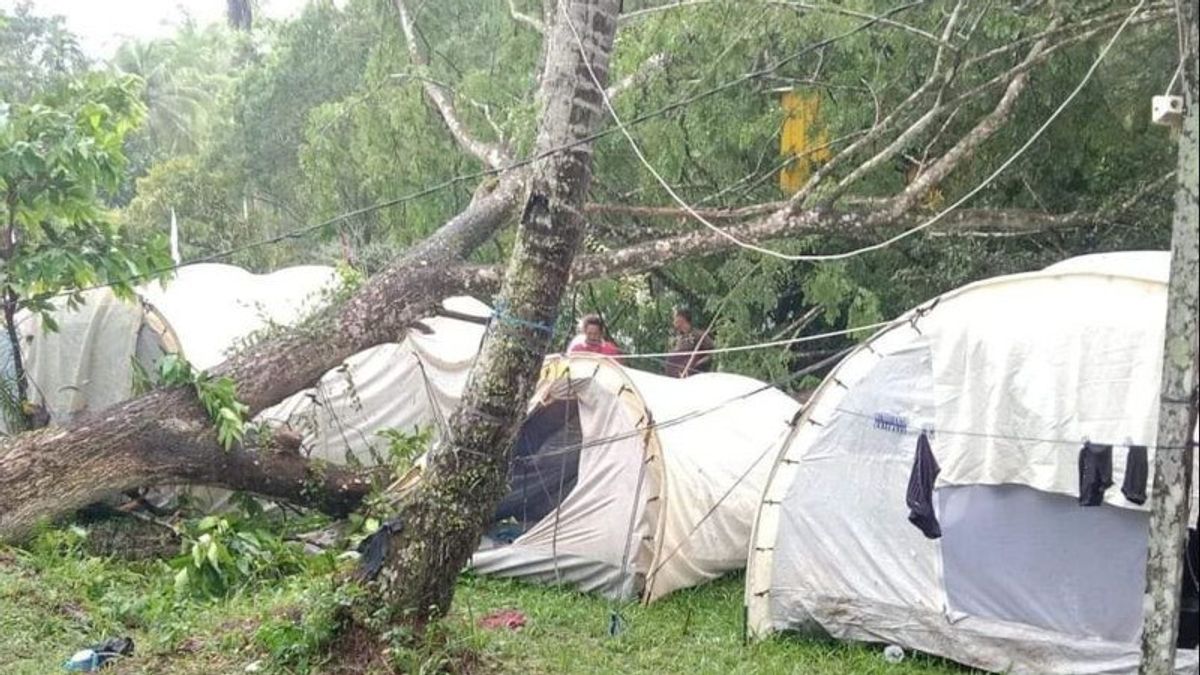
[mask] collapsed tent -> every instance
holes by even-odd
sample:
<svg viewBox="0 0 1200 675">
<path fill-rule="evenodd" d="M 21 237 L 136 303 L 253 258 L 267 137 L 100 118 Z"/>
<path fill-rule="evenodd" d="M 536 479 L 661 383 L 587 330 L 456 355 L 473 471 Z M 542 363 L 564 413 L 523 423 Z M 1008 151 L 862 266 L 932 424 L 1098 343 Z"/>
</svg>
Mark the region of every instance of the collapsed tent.
<svg viewBox="0 0 1200 675">
<path fill-rule="evenodd" d="M 133 395 L 139 375 L 152 375 L 162 354 L 182 353 L 196 369 L 208 369 L 222 362 L 230 352 L 264 332 L 297 323 L 337 286 L 336 270 L 320 266 L 298 266 L 263 275 L 225 264 L 199 264 L 182 267 L 171 280 L 140 285 L 133 300 L 120 300 L 108 288 L 84 292 L 82 302 L 73 307 L 61 300 L 51 317 L 58 330 L 46 330 L 41 316 L 25 312 L 17 318 L 30 397 L 45 406 L 52 423 L 60 425 L 83 413 L 113 405 Z M 221 506 L 230 495 L 227 491 L 209 488 L 188 488 L 193 501 L 211 507 Z M 5 382 L 10 384 L 15 374 L 10 348 L 0 353 L 4 358 Z M 152 490 L 147 496 L 157 501 L 175 497 L 176 488 Z M 11 426 L 0 420 L 0 431 L 7 432 Z"/>
<path fill-rule="evenodd" d="M 581 355 L 548 358 L 512 456 L 508 493 L 497 509 L 487 536 L 471 563 L 476 572 L 546 583 L 559 583 L 612 597 L 652 599 L 744 567 L 751 520 L 770 464 L 799 406 L 792 398 L 758 381 L 732 374 L 705 374 L 679 380 L 625 368 L 609 359 Z M 326 375 L 318 385 L 263 413 L 263 418 L 300 428 L 309 455 L 336 462 L 378 463 L 386 456 L 379 430 L 429 428 L 436 434 L 457 406 L 483 336 L 489 307 L 469 298 L 453 298 L 444 304 L 458 318 L 438 317 L 422 321 L 429 331 L 413 332 L 400 344 L 384 345 L 359 354 Z M 419 468 L 407 480 L 419 480 Z"/>
<path fill-rule="evenodd" d="M 1148 529 L 1146 506 L 1156 433 L 1169 255 L 1155 252 L 1085 256 L 1036 272 L 985 280 L 951 292 L 895 321 L 861 345 L 830 373 L 803 411 L 775 464 L 760 503 L 749 555 L 745 598 L 749 631 L 814 630 L 842 639 L 893 643 L 992 671 L 1019 673 L 1133 673 L 1138 667 Z M 1194 613 L 1190 632 L 1181 636 L 1180 671 L 1197 672 Z M 1196 561 L 1187 582 L 1194 612 Z M 1198 506 L 1193 492 L 1189 523 L 1195 521 Z"/>
<path fill-rule="evenodd" d="M 294 395 L 261 413 L 258 419 L 289 426 L 302 433 L 304 449 L 308 456 L 342 464 L 379 465 L 387 460 L 387 441 L 378 434 L 385 430 L 439 432 L 447 417 L 458 405 L 470 368 L 478 354 L 491 308 L 470 297 L 456 297 L 445 300 L 443 307 L 458 318 L 440 316 L 422 320 L 423 329 L 410 331 L 402 342 L 383 344 L 351 356 L 341 366 L 328 372 L 314 387 Z"/>
</svg>

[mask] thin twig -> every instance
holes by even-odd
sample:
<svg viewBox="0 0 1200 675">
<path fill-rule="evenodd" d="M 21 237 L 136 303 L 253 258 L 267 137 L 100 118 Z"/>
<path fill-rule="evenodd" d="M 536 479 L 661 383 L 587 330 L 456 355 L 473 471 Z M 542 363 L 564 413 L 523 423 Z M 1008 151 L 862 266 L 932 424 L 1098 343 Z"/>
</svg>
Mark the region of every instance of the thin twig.
<svg viewBox="0 0 1200 675">
<path fill-rule="evenodd" d="M 510 16 L 516 21 L 527 25 L 539 33 L 544 33 L 545 31 L 542 21 L 534 17 L 519 12 L 516 6 L 515 0 L 509 0 Z"/>
</svg>

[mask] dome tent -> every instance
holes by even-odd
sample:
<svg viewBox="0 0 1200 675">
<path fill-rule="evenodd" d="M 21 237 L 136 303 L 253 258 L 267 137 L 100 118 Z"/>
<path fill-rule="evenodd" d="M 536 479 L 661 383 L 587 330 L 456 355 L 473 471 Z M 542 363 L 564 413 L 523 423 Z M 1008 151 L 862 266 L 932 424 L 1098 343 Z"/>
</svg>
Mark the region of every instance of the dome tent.
<svg viewBox="0 0 1200 675">
<path fill-rule="evenodd" d="M 1018 673 L 1124 673 L 1137 671 L 1148 522 L 1145 506 L 1127 499 L 1122 490 L 1130 442 L 1152 445 L 1156 430 L 1169 255 L 1153 252 L 1085 256 L 1037 272 L 988 279 L 951 292 L 897 320 L 861 345 L 829 374 L 800 416 L 776 461 L 761 499 L 749 553 L 745 600 L 748 631 L 815 630 L 843 639 L 893 643 L 988 670 Z M 909 521 L 908 491 L 922 432 L 940 469 L 931 493 L 941 537 L 930 539 Z M 1112 483 L 1098 506 L 1080 506 L 1079 456 L 1085 439 L 1111 445 Z M 1180 672 L 1197 672 L 1195 648 L 1179 651 Z"/>
<path fill-rule="evenodd" d="M 480 573 L 546 583 L 562 583 L 611 597 L 639 597 L 648 603 L 681 588 L 697 585 L 744 567 L 751 519 L 774 455 L 800 405 L 787 395 L 748 377 L 724 373 L 701 374 L 683 380 L 627 369 L 606 358 L 579 355 L 547 359 L 514 453 L 508 495 L 497 510 L 495 526 L 516 520 L 519 535 L 509 543 L 490 537 L 472 559 L 472 568 Z"/>
</svg>

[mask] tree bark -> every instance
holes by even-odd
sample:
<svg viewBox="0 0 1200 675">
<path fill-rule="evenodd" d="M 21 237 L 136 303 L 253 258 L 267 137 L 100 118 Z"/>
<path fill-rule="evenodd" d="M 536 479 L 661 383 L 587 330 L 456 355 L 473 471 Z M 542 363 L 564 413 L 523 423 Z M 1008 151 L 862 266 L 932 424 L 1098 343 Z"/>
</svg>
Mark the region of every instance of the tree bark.
<svg viewBox="0 0 1200 675">
<path fill-rule="evenodd" d="M 581 143 L 603 119 L 601 89 L 607 75 L 619 4 L 617 0 L 564 0 L 546 28 L 547 57 L 539 94 L 543 109 L 536 150 L 539 155 L 561 147 L 569 148 L 545 156 L 532 169 L 515 246 L 497 303 L 497 315 L 487 330 L 478 361 L 472 369 L 460 409 L 452 416 L 448 436 L 432 453 L 421 483 L 407 498 L 400 511 L 398 532 L 385 529 L 380 536 L 390 538 L 387 555 L 380 570 L 367 570 L 373 608 L 385 607 L 390 621 L 401 620 L 419 628 L 449 607 L 458 573 L 467 562 L 505 489 L 510 453 L 546 351 L 585 223 L 582 212 L 591 177 L 591 144 Z"/>
<path fill-rule="evenodd" d="M 1198 8 L 1194 1 L 1179 2 L 1184 51 L 1182 55 L 1185 102 L 1184 120 L 1179 140 L 1175 210 L 1172 237 L 1172 253 L 1157 439 L 1154 459 L 1149 544 L 1146 573 L 1145 614 L 1142 635 L 1142 660 L 1140 672 L 1146 675 L 1168 675 L 1174 672 L 1180 603 L 1180 585 L 1183 574 L 1193 451 L 1192 436 L 1196 424 L 1198 351 L 1200 347 L 1200 191 L 1200 131 L 1198 103 Z"/>
</svg>

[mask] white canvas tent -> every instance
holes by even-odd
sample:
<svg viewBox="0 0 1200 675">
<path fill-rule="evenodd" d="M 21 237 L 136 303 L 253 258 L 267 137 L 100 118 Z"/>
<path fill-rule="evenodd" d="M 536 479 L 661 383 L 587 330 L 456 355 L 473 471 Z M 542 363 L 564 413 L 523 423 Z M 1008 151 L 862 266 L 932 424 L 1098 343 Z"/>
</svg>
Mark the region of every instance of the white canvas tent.
<svg viewBox="0 0 1200 675">
<path fill-rule="evenodd" d="M 85 292 L 83 304 L 71 309 L 63 300 L 54 315 L 58 331 L 44 331 L 40 317 L 25 312 L 19 319 L 23 355 L 32 396 L 46 407 L 54 424 L 62 424 L 87 411 L 99 410 L 131 396 L 138 367 L 152 374 L 161 355 L 180 352 L 199 370 L 219 365 L 240 344 L 273 327 L 291 325 L 304 318 L 338 282 L 335 269 L 321 266 L 297 266 L 266 274 L 255 274 L 234 266 L 222 264 L 199 264 L 182 267 L 170 281 L 146 283 L 136 288 L 136 300 L 122 301 L 105 288 Z M 196 503 L 219 507 L 228 499 L 228 491 L 209 488 L 188 488 Z M 151 499 L 167 499 L 178 491 L 168 488 L 150 492 Z M 11 354 L 4 350 L 7 378 L 12 378 Z"/>
<path fill-rule="evenodd" d="M 799 405 L 784 393 L 750 378 L 724 373 L 703 374 L 680 380 L 625 368 L 610 359 L 589 356 L 552 357 L 546 363 L 518 444 L 511 470 L 509 495 L 498 508 L 494 533 L 510 522 L 515 530 L 498 542 L 494 536 L 473 556 L 472 565 L 477 572 L 547 583 L 560 583 L 612 597 L 639 597 L 648 603 L 681 588 L 697 585 L 744 567 L 752 517 L 774 455 Z"/>
<path fill-rule="evenodd" d="M 1137 671 L 1148 519 L 1145 506 L 1129 501 L 1122 492 L 1129 443 L 1154 443 L 1162 353 L 1168 257 L 1164 252 L 1084 256 L 1041 271 L 986 280 L 946 294 L 879 331 L 831 372 L 804 410 L 778 458 L 761 500 L 750 550 L 745 596 L 749 631 L 815 630 L 843 639 L 893 643 L 991 671 L 1019 673 L 1131 673 Z M 915 461 L 917 436 L 925 429 L 939 470 L 931 495 L 942 536 L 930 539 L 910 522 L 906 496 Z M 1080 506 L 1079 455 L 1084 439 L 1112 445 L 1112 482 L 1099 506 Z M 1185 648 L 1179 655 L 1180 672 L 1197 672 L 1197 651 Z"/>
<path fill-rule="evenodd" d="M 57 331 L 45 331 L 40 316 L 24 312 L 18 317 L 17 324 L 30 398 L 45 406 L 53 424 L 61 424 L 86 411 L 99 409 L 124 400 L 133 393 L 135 364 L 150 370 L 163 354 L 178 350 L 178 344 L 165 319 L 155 308 L 143 302 L 118 300 L 107 288 L 84 292 L 84 303 L 75 309 L 68 309 L 64 300 L 53 316 Z M 3 342 L 4 376 L 9 383 L 15 376 L 10 345 L 6 338 Z M 0 419 L 0 430 L 8 432 L 7 423 Z"/>
<path fill-rule="evenodd" d="M 239 343 L 275 325 L 290 325 L 302 318 L 337 280 L 336 272 L 330 267 L 300 266 L 261 275 L 225 264 L 202 264 L 182 267 L 173 279 L 164 283 L 154 282 L 138 286 L 135 300 L 122 301 L 106 288 L 84 292 L 84 302 L 73 309 L 62 299 L 53 315 L 58 331 L 45 331 L 40 317 L 24 311 L 17 319 L 31 396 L 46 407 L 54 423 L 61 424 L 86 411 L 100 409 L 128 398 L 132 391 L 137 365 L 151 372 L 161 354 L 180 352 L 198 369 L 207 369 L 220 363 Z M 5 348 L 5 369 L 11 379 L 11 353 Z"/>
<path fill-rule="evenodd" d="M 144 284 L 137 289 L 139 297 L 158 311 L 165 318 L 185 357 L 196 369 L 208 369 L 220 363 L 243 342 L 272 327 L 293 325 L 321 303 L 326 294 L 335 289 L 339 277 L 334 269 L 327 266 L 307 265 L 290 267 L 266 274 L 256 274 L 232 265 L 208 263 L 181 267 L 170 282 Z"/>
</svg>

